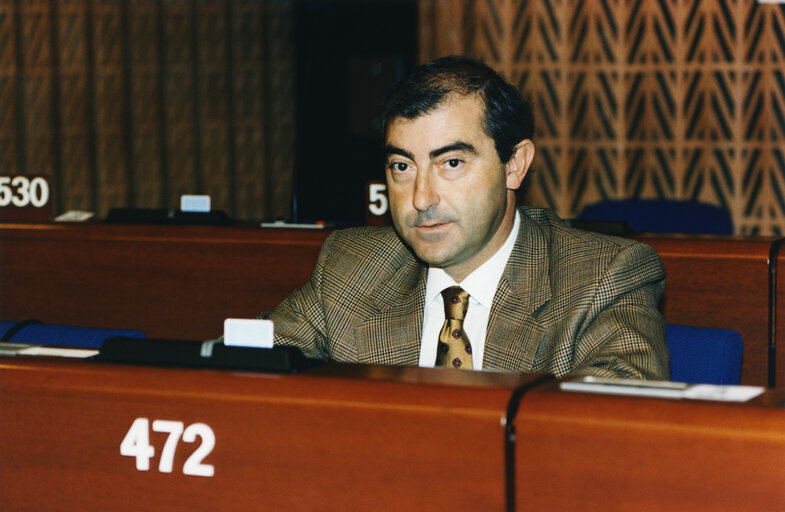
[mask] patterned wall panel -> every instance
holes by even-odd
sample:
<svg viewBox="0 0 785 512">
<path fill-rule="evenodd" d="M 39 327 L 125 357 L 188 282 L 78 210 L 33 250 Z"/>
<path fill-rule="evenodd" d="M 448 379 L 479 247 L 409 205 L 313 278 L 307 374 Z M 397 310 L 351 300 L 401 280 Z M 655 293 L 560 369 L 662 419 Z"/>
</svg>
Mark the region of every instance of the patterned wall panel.
<svg viewBox="0 0 785 512">
<path fill-rule="evenodd" d="M 127 59 L 128 73 L 133 78 L 127 82 L 128 92 L 133 100 L 129 102 L 127 123 L 131 126 L 125 140 L 131 139 L 127 148 L 128 176 L 133 187 L 128 203 L 136 205 L 169 205 L 167 180 L 169 165 L 165 149 L 167 140 L 163 113 L 165 103 L 162 54 L 162 9 L 159 3 L 148 0 L 132 0 L 128 5 L 127 37 L 136 43 L 128 45 Z"/>
<path fill-rule="evenodd" d="M 50 58 L 50 47 L 45 36 L 49 32 L 50 22 L 46 1 L 34 1 L 22 3 L 28 7 L 17 19 L 21 22 L 17 43 L 17 52 L 23 51 L 25 56 L 23 64 L 26 72 L 22 80 L 16 82 L 21 88 L 16 92 L 21 103 L 21 110 L 24 114 L 17 126 L 22 129 L 27 143 L 26 147 L 19 149 L 20 164 L 39 173 L 44 169 L 52 168 L 52 160 L 52 88 L 53 78 L 51 69 L 48 65 Z M 17 64 L 22 59 L 17 58 Z"/>
<path fill-rule="evenodd" d="M 18 168 L 18 159 L 16 139 L 18 135 L 17 130 L 19 116 L 16 108 L 18 88 L 17 75 L 14 71 L 16 66 L 17 46 L 16 14 L 12 4 L 6 2 L 0 4 L 0 110 L 4 115 L 0 116 L 0 168 L 14 173 Z"/>
<path fill-rule="evenodd" d="M 53 135 L 61 144 L 53 153 L 55 164 L 51 172 L 54 187 L 56 212 L 71 209 L 95 211 L 99 198 L 95 153 L 95 126 L 93 122 L 93 104 L 90 98 L 92 80 L 88 72 L 89 66 L 90 44 L 86 36 L 89 19 L 84 2 L 78 1 L 50 3 L 51 17 L 54 21 L 50 37 L 58 51 L 53 52 L 52 68 L 55 78 L 53 100 L 56 105 L 54 109 Z"/>
<path fill-rule="evenodd" d="M 454 52 L 481 58 L 507 76 L 535 104 L 537 157 L 526 191 L 526 202 L 551 207 L 564 217 L 572 217 L 587 204 L 606 198 L 661 198 L 696 199 L 726 207 L 732 213 L 738 233 L 781 234 L 785 232 L 785 103 L 785 7 L 740 0 L 420 0 L 421 61 Z"/>
<path fill-rule="evenodd" d="M 0 0 L 0 171 L 4 173 L 41 173 L 51 175 L 54 186 L 56 213 L 71 209 L 91 210 L 103 217 L 111 207 L 127 206 L 177 208 L 181 193 L 207 193 L 213 198 L 213 206 L 241 218 L 287 217 L 290 212 L 295 120 L 294 55 L 294 0 L 31 0 Z"/>
</svg>

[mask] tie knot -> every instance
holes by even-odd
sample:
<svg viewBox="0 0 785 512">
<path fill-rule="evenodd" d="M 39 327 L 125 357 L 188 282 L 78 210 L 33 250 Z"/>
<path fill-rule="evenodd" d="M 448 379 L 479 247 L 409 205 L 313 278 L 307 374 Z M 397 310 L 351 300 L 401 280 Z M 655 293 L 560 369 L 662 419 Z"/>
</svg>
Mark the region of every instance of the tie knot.
<svg viewBox="0 0 785 512">
<path fill-rule="evenodd" d="M 442 291 L 445 309 L 445 317 L 449 319 L 464 320 L 468 306 L 469 293 L 457 286 L 453 286 Z"/>
</svg>

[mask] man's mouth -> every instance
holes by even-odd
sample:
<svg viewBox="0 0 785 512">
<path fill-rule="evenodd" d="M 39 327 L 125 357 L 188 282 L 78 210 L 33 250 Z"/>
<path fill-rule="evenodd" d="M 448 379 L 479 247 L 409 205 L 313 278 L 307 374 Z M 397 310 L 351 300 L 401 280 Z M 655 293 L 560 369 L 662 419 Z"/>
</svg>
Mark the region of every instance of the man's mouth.
<svg viewBox="0 0 785 512">
<path fill-rule="evenodd" d="M 416 225 L 416 229 L 425 232 L 435 232 L 447 227 L 451 223 L 448 221 L 443 222 L 434 222 L 424 223 Z"/>
</svg>

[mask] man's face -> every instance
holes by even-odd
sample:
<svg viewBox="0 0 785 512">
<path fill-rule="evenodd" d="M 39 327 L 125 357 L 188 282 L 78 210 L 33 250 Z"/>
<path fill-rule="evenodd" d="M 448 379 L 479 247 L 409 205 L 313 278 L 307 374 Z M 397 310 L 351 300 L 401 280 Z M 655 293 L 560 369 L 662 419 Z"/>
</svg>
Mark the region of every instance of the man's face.
<svg viewBox="0 0 785 512">
<path fill-rule="evenodd" d="M 421 259 L 432 266 L 441 267 L 458 283 L 494 254 L 503 244 L 511 229 L 514 216 L 514 194 L 507 186 L 506 166 L 499 159 L 492 139 L 483 130 L 484 110 L 482 100 L 475 93 L 467 96 L 452 95 L 436 110 L 414 119 L 395 118 L 388 125 L 386 140 L 387 159 L 386 172 L 392 219 L 400 235 Z"/>
</svg>

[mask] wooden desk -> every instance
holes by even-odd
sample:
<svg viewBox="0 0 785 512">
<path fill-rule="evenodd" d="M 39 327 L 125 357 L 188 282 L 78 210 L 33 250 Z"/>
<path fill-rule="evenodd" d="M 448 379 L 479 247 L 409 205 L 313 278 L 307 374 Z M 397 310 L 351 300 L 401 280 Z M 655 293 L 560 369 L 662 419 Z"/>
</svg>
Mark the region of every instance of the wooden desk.
<svg viewBox="0 0 785 512">
<path fill-rule="evenodd" d="M 222 334 L 223 320 L 228 317 L 250 317 L 274 307 L 295 288 L 305 283 L 309 277 L 322 243 L 328 233 L 324 230 L 303 230 L 224 227 L 94 225 L 38 225 L 2 224 L 0 230 L 0 320 L 21 320 L 32 318 L 48 323 L 95 327 L 139 329 L 149 337 L 184 339 L 210 339 Z"/>
<path fill-rule="evenodd" d="M 517 510 L 694 511 L 785 510 L 785 411 L 782 407 L 785 392 L 770 392 L 743 405 L 695 401 L 622 397 L 559 391 L 554 383 L 525 394 L 515 421 L 517 434 L 515 490 Z"/>
<path fill-rule="evenodd" d="M 769 258 L 774 238 L 649 236 L 636 237 L 653 247 L 661 257 L 667 274 L 666 289 L 661 305 L 663 315 L 667 323 L 731 329 L 740 333 L 744 343 L 741 379 L 742 384 L 767 386 L 769 382 L 769 338 L 770 330 L 769 307 Z M 777 345 L 785 349 L 785 339 L 779 333 Z"/>
<path fill-rule="evenodd" d="M 771 314 L 770 320 L 771 344 L 769 348 L 770 366 L 774 371 L 772 378 L 774 386 L 785 388 L 785 251 L 783 247 L 785 239 L 779 239 L 773 246 L 770 273 L 772 277 L 772 285 L 769 290 L 770 294 Z"/>
<path fill-rule="evenodd" d="M 0 356 L 0 507 L 4 510 L 188 511 L 249 510 L 504 510 L 505 493 L 504 466 L 504 419 L 512 390 L 533 380 L 533 376 L 387 367 L 329 366 L 312 374 L 280 375 L 141 367 Z M 158 470 L 169 434 L 152 431 L 154 419 L 182 422 L 183 427 L 203 423 L 215 435 L 215 447 L 201 462 L 214 467 L 213 477 L 184 475 L 184 463 L 203 441 L 177 443 L 170 474 Z M 148 419 L 149 442 L 155 450 L 147 471 L 136 470 L 136 457 L 120 455 L 121 444 L 136 418 Z"/>
<path fill-rule="evenodd" d="M 259 312 L 274 308 L 285 296 L 308 279 L 327 231 L 221 227 L 99 225 L 32 225 L 0 224 L 0 320 L 37 319 L 44 322 L 95 327 L 134 328 L 156 338 L 207 339 L 220 335 L 226 317 L 251 317 Z M 781 375 L 785 375 L 785 329 L 776 329 L 776 324 L 784 325 L 785 283 L 778 287 L 779 301 L 770 300 L 770 276 L 769 255 L 774 238 L 643 236 L 638 238 L 654 247 L 661 256 L 668 275 L 662 310 L 667 323 L 734 329 L 741 333 L 745 345 L 741 384 L 769 385 L 775 356 Z M 770 321 L 768 305 L 777 306 Z"/>
<path fill-rule="evenodd" d="M 784 392 L 770 391 L 746 405 L 660 399 L 617 397 L 560 391 L 555 384 L 524 375 L 333 364 L 299 376 L 141 367 L 48 359 L 0 356 L 0 506 L 3 510 L 116 510 L 339 510 L 781 510 L 785 505 L 785 429 Z M 153 447 L 147 470 L 137 470 L 138 458 L 120 454 L 133 424 L 150 437 L 136 448 Z M 186 463 L 203 444 L 209 430 L 216 442 L 199 463 L 212 468 L 212 476 L 185 475 Z M 201 433 L 188 443 L 178 430 L 171 445 L 173 456 L 164 456 L 172 425 Z M 514 437 L 506 437 L 506 419 L 515 429 Z M 172 460 L 170 473 L 161 470 L 162 460 Z M 520 403 L 515 415 L 509 405 Z"/>
</svg>

